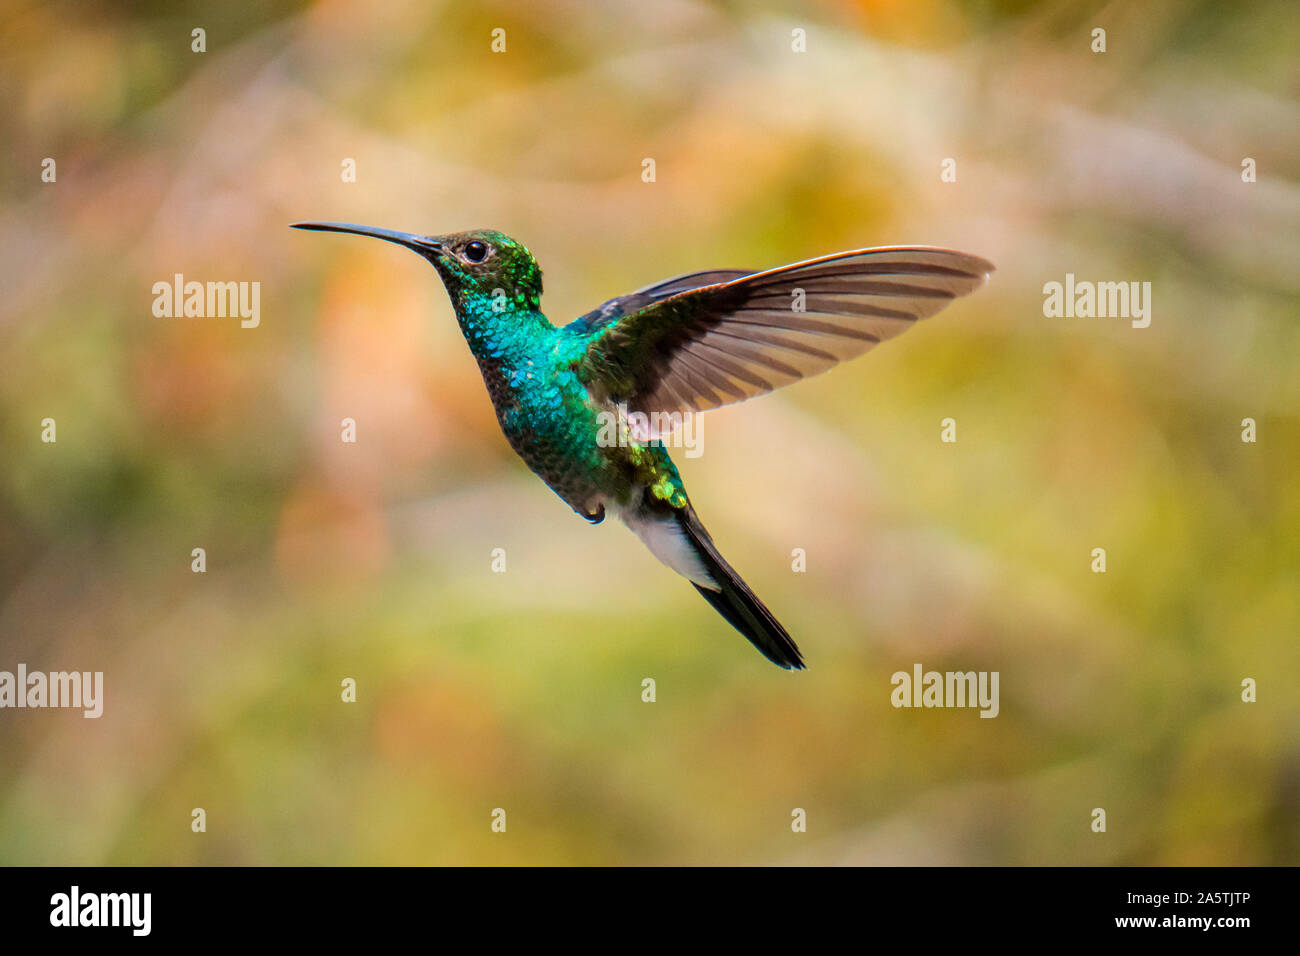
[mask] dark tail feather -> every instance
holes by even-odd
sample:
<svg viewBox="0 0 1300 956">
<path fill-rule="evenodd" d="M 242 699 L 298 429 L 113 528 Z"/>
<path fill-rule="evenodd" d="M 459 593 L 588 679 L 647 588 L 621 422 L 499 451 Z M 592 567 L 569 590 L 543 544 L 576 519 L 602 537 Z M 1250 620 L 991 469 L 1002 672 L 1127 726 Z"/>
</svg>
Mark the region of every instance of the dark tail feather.
<svg viewBox="0 0 1300 956">
<path fill-rule="evenodd" d="M 787 632 L 721 555 L 692 508 L 688 506 L 676 512 L 678 523 L 721 590 L 717 591 L 692 583 L 706 600 L 768 659 L 782 668 L 804 669 L 804 663 L 800 651 Z"/>
</svg>

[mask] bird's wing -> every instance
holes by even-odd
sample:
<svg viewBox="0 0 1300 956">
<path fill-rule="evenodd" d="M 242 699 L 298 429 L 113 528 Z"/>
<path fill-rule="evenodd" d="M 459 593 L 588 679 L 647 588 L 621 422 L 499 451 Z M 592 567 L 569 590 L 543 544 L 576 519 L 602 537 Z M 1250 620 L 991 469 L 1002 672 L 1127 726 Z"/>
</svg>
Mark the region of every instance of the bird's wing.
<svg viewBox="0 0 1300 956">
<path fill-rule="evenodd" d="M 982 258 L 947 249 L 928 247 L 887 247 L 844 252 L 752 274 L 728 270 L 680 277 L 608 302 L 569 327 L 589 334 L 589 343 L 576 371 L 598 399 L 626 403 L 629 409 L 646 413 L 700 411 L 743 400 L 818 373 L 906 330 L 916 321 L 934 314 L 951 300 L 979 288 L 994 267 Z"/>
<path fill-rule="evenodd" d="M 655 283 L 633 292 L 610 300 L 575 320 L 568 327 L 573 330 L 590 332 L 608 325 L 613 320 L 625 317 L 653 303 L 683 292 L 714 285 L 753 274 L 753 270 L 720 269 L 685 274 Z"/>
</svg>

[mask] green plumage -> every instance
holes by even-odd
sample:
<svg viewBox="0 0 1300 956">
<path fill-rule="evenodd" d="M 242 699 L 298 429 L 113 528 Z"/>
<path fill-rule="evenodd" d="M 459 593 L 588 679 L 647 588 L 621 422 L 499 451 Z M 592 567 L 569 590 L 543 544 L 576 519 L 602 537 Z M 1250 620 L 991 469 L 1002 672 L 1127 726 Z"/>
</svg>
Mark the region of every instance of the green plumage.
<svg viewBox="0 0 1300 956">
<path fill-rule="evenodd" d="M 678 508 L 688 503 L 680 477 L 665 449 L 656 445 L 600 446 L 597 441 L 605 406 L 594 401 L 588 390 L 585 360 L 591 341 L 604 333 L 579 326 L 555 327 L 540 310 L 541 273 L 528 249 L 499 233 L 487 231 L 446 238 L 449 244 L 468 241 L 472 235 L 493 243 L 495 268 L 469 273 L 462 262 L 434 263 L 452 293 L 458 321 L 477 361 L 504 435 L 519 457 L 579 514 L 598 521 L 604 504 L 629 506 L 637 487 L 653 487 L 655 495 Z"/>
</svg>

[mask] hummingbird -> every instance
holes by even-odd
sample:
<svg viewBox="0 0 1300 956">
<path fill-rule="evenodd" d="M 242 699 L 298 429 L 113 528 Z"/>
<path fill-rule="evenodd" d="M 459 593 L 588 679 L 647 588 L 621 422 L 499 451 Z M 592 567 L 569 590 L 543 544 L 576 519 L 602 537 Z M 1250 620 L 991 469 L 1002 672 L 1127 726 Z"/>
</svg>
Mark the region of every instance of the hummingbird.
<svg viewBox="0 0 1300 956">
<path fill-rule="evenodd" d="M 299 221 L 293 228 L 369 236 L 403 246 L 428 260 L 442 280 L 508 442 L 524 463 L 579 515 L 596 525 L 612 510 L 658 560 L 684 578 L 770 661 L 785 669 L 803 669 L 803 655 L 787 631 L 724 558 L 698 516 L 664 442 L 666 422 L 759 395 L 826 370 L 873 347 L 980 287 L 995 267 L 983 258 L 939 247 L 893 246 L 844 251 L 765 270 L 716 269 L 677 276 L 613 299 L 563 326 L 555 326 L 541 310 L 542 272 L 532 252 L 516 239 L 490 229 L 427 236 L 346 223 Z M 611 440 L 611 422 L 617 422 L 618 440 Z"/>
</svg>

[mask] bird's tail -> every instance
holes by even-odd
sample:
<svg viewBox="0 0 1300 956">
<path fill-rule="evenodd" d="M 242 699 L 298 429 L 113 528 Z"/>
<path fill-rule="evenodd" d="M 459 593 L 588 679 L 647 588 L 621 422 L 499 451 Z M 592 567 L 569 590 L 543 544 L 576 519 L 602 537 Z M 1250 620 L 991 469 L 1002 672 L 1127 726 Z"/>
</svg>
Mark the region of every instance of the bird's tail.
<svg viewBox="0 0 1300 956">
<path fill-rule="evenodd" d="M 787 632 L 721 555 L 689 503 L 683 508 L 669 508 L 660 503 L 650 507 L 644 500 L 639 505 L 621 510 L 619 515 L 659 560 L 688 579 L 714 608 L 772 662 L 785 669 L 802 669 L 804 664 L 799 650 Z"/>
<path fill-rule="evenodd" d="M 780 623 L 755 595 L 718 550 L 692 506 L 687 505 L 682 509 L 676 509 L 671 516 L 653 519 L 655 523 L 676 524 L 681 535 L 671 535 L 672 543 L 669 548 L 677 554 L 660 554 L 664 543 L 662 532 L 647 537 L 645 528 L 633 527 L 659 559 L 690 580 L 697 591 L 768 659 L 779 668 L 803 670 L 803 655 Z"/>
<path fill-rule="evenodd" d="M 704 598 L 769 660 L 785 669 L 803 669 L 805 665 L 798 647 L 781 624 L 721 555 L 691 505 L 675 511 L 675 518 L 689 546 L 704 567 L 717 589 L 693 579 L 692 583 Z"/>
</svg>

